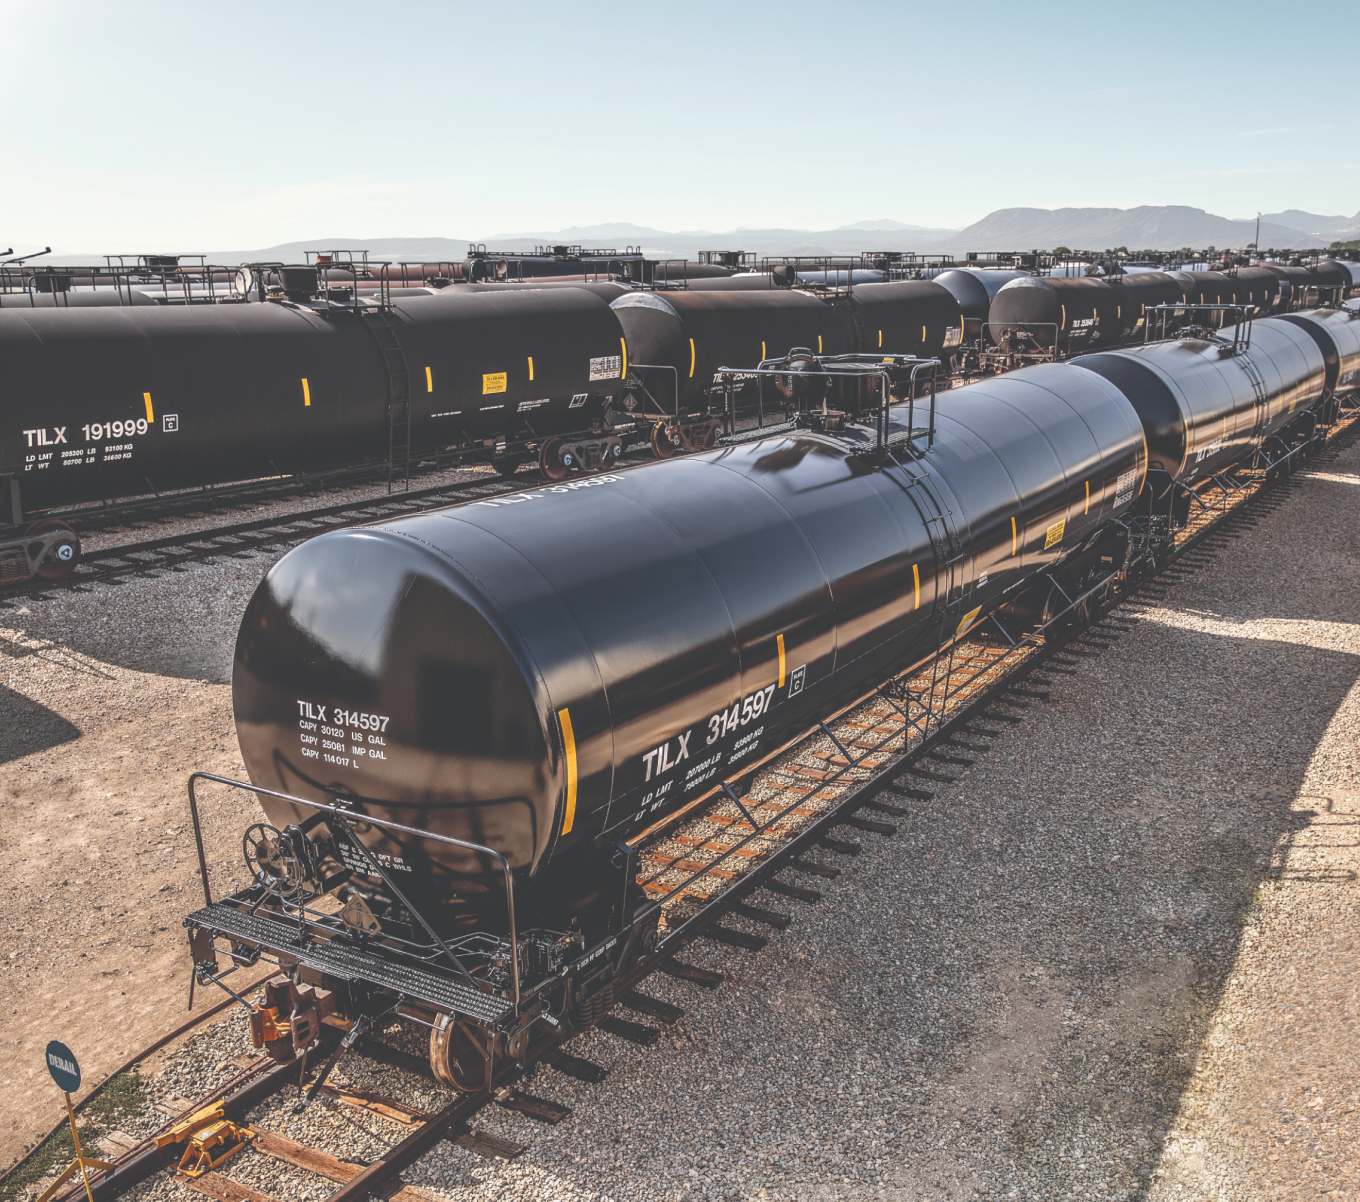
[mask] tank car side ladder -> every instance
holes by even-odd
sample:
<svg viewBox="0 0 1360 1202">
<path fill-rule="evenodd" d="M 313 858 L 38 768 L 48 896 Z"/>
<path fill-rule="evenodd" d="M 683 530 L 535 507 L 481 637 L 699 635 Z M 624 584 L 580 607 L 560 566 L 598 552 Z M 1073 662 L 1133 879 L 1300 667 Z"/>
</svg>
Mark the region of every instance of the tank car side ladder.
<svg viewBox="0 0 1360 1202">
<path fill-rule="evenodd" d="M 389 447 L 387 465 L 388 493 L 392 493 L 399 479 L 404 492 L 410 489 L 410 446 L 411 404 L 409 367 L 396 330 L 388 320 L 389 304 L 382 303 L 363 312 L 383 356 L 388 378 Z"/>
</svg>

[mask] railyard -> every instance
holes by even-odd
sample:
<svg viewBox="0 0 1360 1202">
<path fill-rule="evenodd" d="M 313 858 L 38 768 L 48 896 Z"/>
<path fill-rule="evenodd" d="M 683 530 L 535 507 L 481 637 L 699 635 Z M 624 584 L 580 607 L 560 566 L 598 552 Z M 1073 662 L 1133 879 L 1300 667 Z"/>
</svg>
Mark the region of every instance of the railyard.
<svg viewBox="0 0 1360 1202">
<path fill-rule="evenodd" d="M 1270 1196 L 1272 1191 L 1351 1189 L 1356 1141 L 1354 933 L 1357 675 L 1353 600 L 1360 459 L 1352 442 L 1259 500 L 1253 527 L 1211 541 L 1168 580 L 1152 582 L 1053 672 L 1047 700 L 1006 710 L 1019 724 L 992 720 L 926 796 L 882 796 L 905 811 L 894 837 L 864 834 L 859 857 L 830 856 L 845 874 L 817 884 L 819 904 L 787 903 L 794 925 L 780 934 L 736 916 L 728 925 L 771 939 L 759 952 L 706 943 L 687 957 L 729 978 L 714 991 L 653 975 L 646 990 L 686 1012 L 645 1050 L 596 1028 L 569 1048 L 611 1070 L 607 1085 L 584 1085 L 543 1067 L 525 1087 L 573 1110 L 547 1140 L 515 1114 L 478 1117 L 482 1130 L 528 1148 L 506 1165 L 444 1142 L 403 1176 L 452 1197 L 892 1196 Z M 195 890 L 182 789 L 187 770 L 206 767 L 240 776 L 225 679 L 241 609 L 270 555 L 12 605 L 4 611 L 6 696 L 28 716 L 5 747 L 4 800 L 25 819 L 7 832 L 19 887 L 9 895 L 5 1043 L 14 1050 L 3 1087 L 16 1099 L 11 1154 L 47 1126 L 32 1048 L 54 1033 L 83 1045 L 92 1082 L 181 1019 L 188 978 L 179 924 Z M 170 1058 L 178 1097 L 233 1071 L 225 1050 L 240 1022 L 226 1019 L 202 1050 L 193 1038 Z M 269 1194 L 324 1197 L 333 1186 L 252 1151 L 231 1164 L 231 1175 Z M 223 801 L 207 820 L 214 861 L 231 881 L 250 806 Z M 326 1100 L 291 1123 L 269 1108 L 251 1117 L 306 1143 L 309 1126 L 356 1121 Z M 368 1133 L 345 1154 L 362 1161 L 407 1130 L 364 1112 Z M 350 1060 L 340 1081 L 364 1085 L 365 1061 Z M 158 1178 L 141 1192 L 180 1189 Z"/>
</svg>

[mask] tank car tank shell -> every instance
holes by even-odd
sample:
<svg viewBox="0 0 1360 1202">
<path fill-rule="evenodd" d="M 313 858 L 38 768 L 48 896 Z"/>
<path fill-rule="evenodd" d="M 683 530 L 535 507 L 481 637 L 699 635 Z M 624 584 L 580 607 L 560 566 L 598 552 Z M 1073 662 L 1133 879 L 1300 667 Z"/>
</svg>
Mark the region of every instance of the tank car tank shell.
<svg viewBox="0 0 1360 1202">
<path fill-rule="evenodd" d="M 1267 318 L 1252 324 L 1250 349 L 1234 354 L 1220 342 L 1187 339 L 1083 356 L 1073 362 L 1081 368 L 1101 375 L 1119 387 L 1138 413 L 1145 433 L 1151 470 L 1167 472 L 1175 481 L 1188 485 L 1222 470 L 1254 451 L 1299 412 L 1321 400 L 1325 376 L 1324 357 L 1308 332 L 1279 318 Z M 1234 336 L 1232 327 L 1225 329 L 1224 339 Z"/>
<path fill-rule="evenodd" d="M 1343 260 L 1326 260 L 1319 264 L 1319 270 L 1326 269 L 1344 285 L 1344 298 L 1360 294 L 1360 262 L 1354 262 Z"/>
<path fill-rule="evenodd" d="M 705 291 L 732 291 L 773 290 L 777 287 L 787 288 L 788 284 L 776 284 L 771 272 L 744 272 L 725 277 L 705 278 L 689 280 L 687 285 L 690 290 Z"/>
<path fill-rule="evenodd" d="M 154 306 L 159 304 L 153 295 L 143 291 L 125 288 L 120 290 L 73 291 L 58 295 L 23 292 L 0 292 L 0 308 L 54 308 L 58 309 L 73 308 L 118 307 L 122 305 Z"/>
<path fill-rule="evenodd" d="M 958 302 L 965 324 L 964 337 L 971 339 L 981 336 L 989 319 L 992 300 L 1001 288 L 1013 280 L 1028 276 L 1027 272 L 997 269 L 957 268 L 944 271 L 934 277 L 934 282 L 948 290 Z"/>
<path fill-rule="evenodd" d="M 1327 302 L 1340 290 L 1344 283 L 1340 278 L 1340 273 L 1331 271 L 1325 272 L 1309 268 L 1266 264 L 1264 268 L 1281 281 L 1281 292 L 1286 294 L 1282 308 L 1299 308 L 1315 306 Z"/>
<path fill-rule="evenodd" d="M 934 281 L 897 281 L 857 286 L 845 294 L 832 298 L 832 303 L 850 315 L 854 327 L 858 351 L 916 355 L 925 358 L 937 357 L 960 344 L 963 334 L 963 319 L 959 303 L 950 291 Z"/>
<path fill-rule="evenodd" d="M 1178 303 L 1184 299 L 1181 284 L 1168 274 L 1160 272 L 1142 272 L 1137 274 L 1116 276 L 1110 285 L 1121 293 L 1117 311 L 1120 321 L 1121 338 L 1129 338 L 1145 324 L 1147 309 L 1153 306 Z M 1160 334 L 1163 328 L 1169 333 L 1175 330 L 1178 323 L 1174 315 L 1168 315 L 1166 322 L 1154 319 L 1154 332 Z"/>
<path fill-rule="evenodd" d="M 720 367 L 755 368 L 762 360 L 785 356 L 792 348 L 801 347 L 827 354 L 847 353 L 853 349 L 849 324 L 844 315 L 812 295 L 793 290 L 741 292 L 703 291 L 639 292 L 618 298 L 611 306 L 624 331 L 633 363 L 675 368 L 681 407 L 694 407 Z M 655 398 L 663 405 L 673 404 L 671 373 L 657 373 Z"/>
<path fill-rule="evenodd" d="M 1325 362 L 1324 396 L 1328 397 L 1360 388 L 1360 313 L 1343 309 L 1321 309 L 1281 315 L 1279 320 L 1293 324 L 1306 331 L 1316 342 Z"/>
<path fill-rule="evenodd" d="M 921 461 L 876 466 L 851 439 L 802 432 L 310 540 L 274 565 L 248 606 L 237 642 L 233 690 L 238 735 L 252 781 L 314 800 L 335 797 L 415 827 L 493 846 L 525 876 L 584 859 L 601 831 L 620 838 L 764 757 L 837 705 L 850 703 L 896 665 L 913 664 L 937 645 L 936 605 L 952 604 L 946 635 L 961 631 L 1130 507 L 1146 473 L 1143 437 L 1135 411 L 1107 380 L 1069 365 L 1044 365 L 942 395 L 936 444 Z M 425 840 L 391 844 L 371 844 L 438 892 L 442 872 L 480 870 L 477 863 Z M 951 567 L 936 559 L 935 532 L 943 529 Z M 272 822 L 288 821 L 290 809 L 265 800 Z"/>
<path fill-rule="evenodd" d="M 1025 277 L 1011 282 L 998 291 L 992 303 L 989 325 L 991 336 L 998 341 L 1005 328 L 1024 330 L 1039 346 L 1073 353 L 1118 342 L 1122 333 L 1121 295 L 1109 284 L 1097 278 Z"/>
<path fill-rule="evenodd" d="M 447 296 L 470 295 L 479 292 L 520 292 L 530 289 L 544 289 L 577 288 L 601 298 L 607 303 L 634 290 L 631 285 L 613 281 L 544 278 L 517 282 L 460 282 L 451 284 L 437 291 L 431 291 L 429 295 Z"/>
<path fill-rule="evenodd" d="M 0 354 L 8 386 L 0 405 L 0 470 L 17 473 L 26 510 L 147 491 L 331 467 L 377 459 L 387 450 L 389 374 L 368 318 L 345 312 L 328 317 L 304 307 L 264 302 L 254 305 L 0 310 Z M 535 430 L 554 424 L 580 429 L 622 388 L 627 356 L 621 328 L 604 301 L 576 288 L 425 298 L 401 303 L 388 317 L 404 349 L 412 392 L 412 449 L 441 447 L 534 423 Z"/>
</svg>

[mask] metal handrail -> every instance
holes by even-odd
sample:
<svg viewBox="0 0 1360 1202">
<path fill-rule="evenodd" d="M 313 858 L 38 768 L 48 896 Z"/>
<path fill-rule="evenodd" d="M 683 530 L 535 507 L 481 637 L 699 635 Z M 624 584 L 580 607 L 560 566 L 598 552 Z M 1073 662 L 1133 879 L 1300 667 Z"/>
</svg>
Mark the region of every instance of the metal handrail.
<svg viewBox="0 0 1360 1202">
<path fill-rule="evenodd" d="M 1194 303 L 1181 302 L 1147 306 L 1144 310 L 1144 345 L 1154 341 L 1150 336 L 1153 322 L 1148 319 L 1153 315 L 1160 317 L 1158 341 L 1167 340 L 1166 319 L 1169 314 L 1177 316 L 1200 312 L 1210 313 L 1219 312 L 1237 315 L 1231 346 L 1234 354 L 1250 348 L 1252 323 L 1258 310 L 1254 304 Z M 1215 338 L 1213 340 L 1228 345 L 1226 339 Z"/>
<path fill-rule="evenodd" d="M 203 771 L 196 771 L 188 778 L 188 794 L 206 906 L 212 906 L 212 901 L 196 796 L 196 781 L 206 780 L 313 809 L 349 821 L 362 821 L 383 829 L 432 840 L 490 856 L 500 863 L 505 883 L 515 1009 L 517 1015 L 520 1004 L 520 976 L 517 933 L 514 905 L 514 885 L 512 871 L 505 856 L 488 847 L 370 816 L 361 812 L 339 808 Z M 357 838 L 356 843 L 402 901 L 465 977 L 478 984 L 415 908 L 403 896 Z"/>
<path fill-rule="evenodd" d="M 843 377 L 879 379 L 881 402 L 876 411 L 875 421 L 877 449 L 882 450 L 887 446 L 887 429 L 892 402 L 887 366 L 906 366 L 898 360 L 911 362 L 912 366 L 909 380 L 908 415 L 908 442 L 915 441 L 914 412 L 916 377 L 925 368 L 938 369 L 943 365 L 939 359 L 919 359 L 913 355 L 852 353 L 840 355 L 808 355 L 820 367 L 827 363 L 841 364 L 864 360 L 861 370 L 838 370 L 835 375 Z M 762 360 L 756 368 L 739 369 L 720 367 L 714 373 L 714 380 L 722 378 L 729 389 L 736 376 L 775 377 L 797 374 L 786 367 L 782 370 L 769 364 L 785 364 L 786 358 Z M 932 373 L 928 447 L 934 446 L 937 392 L 935 375 Z M 823 371 L 823 375 L 828 379 L 833 373 Z"/>
</svg>

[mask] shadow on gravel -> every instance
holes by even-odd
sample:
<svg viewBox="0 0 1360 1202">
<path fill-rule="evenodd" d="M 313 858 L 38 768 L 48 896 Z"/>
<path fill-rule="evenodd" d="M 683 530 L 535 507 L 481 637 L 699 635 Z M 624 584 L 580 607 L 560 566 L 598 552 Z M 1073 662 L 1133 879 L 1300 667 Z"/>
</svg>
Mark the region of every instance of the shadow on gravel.
<svg viewBox="0 0 1360 1202">
<path fill-rule="evenodd" d="M 728 1165 L 761 1182 L 769 1199 L 1144 1198 L 1246 929 L 1255 921 L 1262 882 L 1280 873 L 1294 835 L 1312 816 L 1292 808 L 1318 742 L 1360 674 L 1360 657 L 1281 642 L 1228 637 L 1146 624 L 1052 687 L 1051 702 L 1026 708 L 1019 727 L 980 720 L 996 734 L 955 785 L 924 784 L 934 797 L 883 796 L 908 809 L 892 839 L 856 833 L 863 855 L 831 858 L 846 874 L 833 883 L 780 874 L 825 891 L 822 905 L 795 908 L 795 924 L 756 956 L 717 947 L 700 958 L 740 982 L 741 1016 L 727 985 L 708 1001 L 686 987 L 666 988 L 665 997 L 685 1007 L 698 1045 L 624 1057 L 638 1090 L 665 1079 L 667 1102 L 625 1141 L 631 1181 L 694 1164 L 702 1177 L 693 1197 L 755 1197 Z"/>
<path fill-rule="evenodd" d="M 1146 629 L 1100 661 L 1110 674 L 1095 688 L 1054 689 L 1055 707 L 1037 711 L 960 783 L 913 807 L 909 840 L 922 854 L 901 856 L 894 891 L 911 916 L 910 925 L 862 950 L 849 976 L 871 976 L 887 957 L 915 967 L 888 1043 L 921 1059 L 927 1091 L 945 1091 L 970 1117 L 965 1127 L 988 1136 L 955 1143 L 934 1123 L 908 1141 L 902 1152 L 924 1158 L 935 1181 L 947 1172 L 962 1196 L 1044 1197 L 1057 1188 L 1142 1197 L 1246 930 L 1255 917 L 1262 881 L 1281 874 L 1293 835 L 1329 804 L 1321 797 L 1312 811 L 1293 810 L 1314 751 L 1360 673 L 1356 656 L 1290 644 L 1164 628 Z M 1138 650 L 1156 650 L 1156 663 L 1143 663 Z M 943 1133 L 951 1154 L 930 1146 Z M 1076 705 L 1077 690 L 1097 705 Z"/>
<path fill-rule="evenodd" d="M 0 684 L 0 760 L 1 764 L 78 739 L 82 732 L 70 722 L 44 706 Z"/>
</svg>

